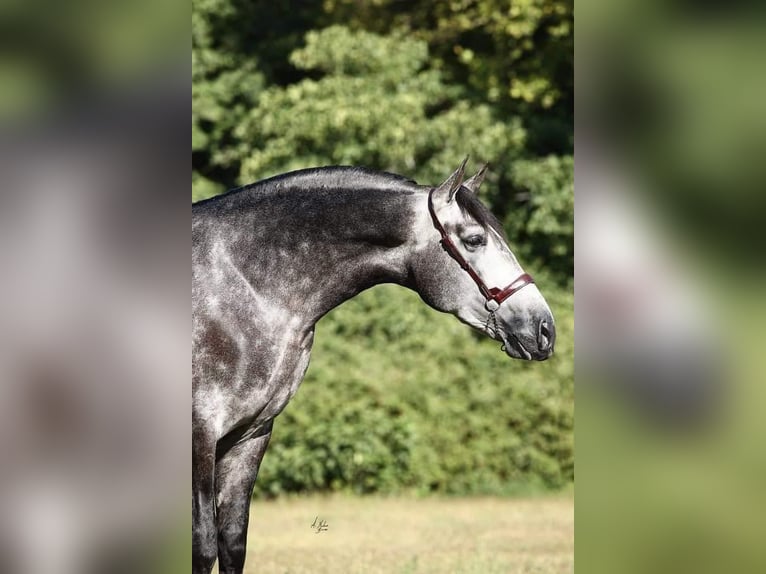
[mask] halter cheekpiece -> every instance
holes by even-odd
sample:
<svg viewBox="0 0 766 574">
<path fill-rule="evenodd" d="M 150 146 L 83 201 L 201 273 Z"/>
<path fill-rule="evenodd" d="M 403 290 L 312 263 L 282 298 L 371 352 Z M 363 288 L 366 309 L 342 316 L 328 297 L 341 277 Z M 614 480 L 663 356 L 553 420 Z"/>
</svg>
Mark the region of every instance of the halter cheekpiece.
<svg viewBox="0 0 766 574">
<path fill-rule="evenodd" d="M 535 283 L 533 279 L 527 272 L 520 275 L 504 288 L 488 287 L 471 265 L 460 252 L 447 233 L 437 216 L 434 208 L 432 199 L 435 188 L 429 192 L 428 201 L 429 212 L 435 227 L 441 236 L 441 244 L 443 248 L 461 267 L 474 281 L 485 298 L 485 309 L 492 314 L 499 309 L 500 305 L 507 299 L 527 285 Z"/>
</svg>

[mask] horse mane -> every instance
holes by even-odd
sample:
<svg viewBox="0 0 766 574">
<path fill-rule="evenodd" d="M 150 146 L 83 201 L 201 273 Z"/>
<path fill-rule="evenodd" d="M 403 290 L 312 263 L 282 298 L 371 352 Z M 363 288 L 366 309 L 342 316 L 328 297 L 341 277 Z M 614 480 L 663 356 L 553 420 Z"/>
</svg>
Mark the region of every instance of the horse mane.
<svg viewBox="0 0 766 574">
<path fill-rule="evenodd" d="M 258 193 L 263 193 L 311 188 L 329 190 L 341 190 L 368 189 L 384 191 L 413 192 L 423 188 L 412 179 L 393 173 L 375 170 L 363 167 L 347 166 L 328 166 L 302 169 L 278 175 L 236 188 L 219 195 L 193 203 L 192 206 L 221 202 L 247 191 Z"/>
<path fill-rule="evenodd" d="M 346 166 L 330 166 L 324 167 L 303 169 L 272 177 L 247 186 L 243 189 L 250 189 L 256 187 L 287 189 L 298 187 L 310 187 L 328 189 L 348 190 L 359 189 L 372 189 L 384 191 L 416 191 L 421 187 L 413 180 L 404 176 L 388 172 L 375 170 L 364 167 Z"/>
<path fill-rule="evenodd" d="M 229 191 L 220 195 L 193 203 L 196 206 L 226 201 L 243 192 L 249 191 L 259 194 L 264 193 L 288 191 L 295 189 L 314 189 L 348 191 L 359 189 L 411 193 L 426 189 L 410 178 L 390 172 L 380 171 L 364 167 L 348 166 L 328 166 L 302 169 L 264 179 Z M 507 239 L 503 226 L 487 207 L 468 189 L 461 187 L 456 195 L 456 200 L 461 210 L 486 229 L 493 229 L 502 237 Z"/>
</svg>

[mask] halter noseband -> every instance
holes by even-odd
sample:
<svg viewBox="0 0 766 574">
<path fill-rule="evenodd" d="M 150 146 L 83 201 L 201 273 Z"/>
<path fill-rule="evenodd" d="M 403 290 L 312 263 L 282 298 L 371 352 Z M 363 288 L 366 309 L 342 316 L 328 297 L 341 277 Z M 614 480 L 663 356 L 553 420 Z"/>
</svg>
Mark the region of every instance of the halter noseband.
<svg viewBox="0 0 766 574">
<path fill-rule="evenodd" d="M 504 301 L 527 285 L 535 283 L 533 279 L 528 273 L 523 273 L 504 288 L 488 287 L 470 264 L 463 256 L 449 236 L 436 215 L 432 199 L 435 187 L 429 192 L 428 203 L 429 212 L 435 227 L 442 237 L 441 244 L 445 250 L 475 282 L 485 299 L 485 307 L 489 313 L 494 313 Z"/>
</svg>

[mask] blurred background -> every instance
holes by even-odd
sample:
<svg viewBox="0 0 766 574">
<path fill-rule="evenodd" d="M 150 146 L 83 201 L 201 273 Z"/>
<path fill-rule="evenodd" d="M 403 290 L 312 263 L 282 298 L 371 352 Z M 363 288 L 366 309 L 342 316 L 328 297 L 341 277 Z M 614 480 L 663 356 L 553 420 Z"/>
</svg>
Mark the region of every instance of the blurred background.
<svg viewBox="0 0 766 574">
<path fill-rule="evenodd" d="M 392 285 L 373 288 L 337 309 L 319 323 L 310 367 L 300 390 L 279 418 L 257 482 L 251 529 L 279 520 L 265 498 L 299 506 L 292 497 L 340 492 L 342 499 L 325 511 L 336 516 L 355 503 L 347 495 L 538 497 L 540 517 L 554 494 L 553 517 L 533 527 L 534 509 L 512 527 L 502 517 L 515 512 L 513 504 L 499 502 L 456 512 L 457 527 L 449 531 L 450 502 L 428 507 L 421 501 L 399 516 L 403 541 L 368 546 L 351 531 L 340 534 L 347 546 L 329 549 L 324 563 L 314 545 L 288 553 L 266 533 L 252 539 L 252 553 L 260 562 L 299 571 L 345 563 L 353 571 L 512 571 L 525 565 L 554 572 L 572 570 L 572 488 L 574 479 L 573 296 L 573 6 L 566 0 L 460 0 L 449 2 L 378 0 L 329 0 L 302 2 L 194 0 L 192 18 L 192 202 L 286 171 L 322 165 L 359 165 L 406 175 L 423 184 L 437 185 L 469 154 L 469 171 L 488 161 L 491 169 L 480 195 L 505 225 L 515 254 L 534 277 L 553 310 L 558 330 L 556 354 L 543 365 L 508 360 L 495 343 L 425 306 L 416 294 Z M 374 497 L 348 526 L 360 533 L 377 530 Z M 544 535 L 535 543 L 512 532 L 522 524 Z M 308 515 L 318 499 L 311 497 L 304 504 Z M 484 526 L 474 525 L 484 512 Z M 429 519 L 417 526 L 420 513 Z"/>
<path fill-rule="evenodd" d="M 24 574 L 163 573 L 190 569 L 188 487 L 190 483 L 188 258 L 189 254 L 188 161 L 189 113 L 188 6 L 174 2 L 93 3 L 84 1 L 0 3 L 0 355 L 0 572 Z"/>
<path fill-rule="evenodd" d="M 578 3 L 576 76 L 578 89 L 576 110 L 577 156 L 577 444 L 578 480 L 576 512 L 578 570 L 589 573 L 766 572 L 766 553 L 763 543 L 766 468 L 762 321 L 765 317 L 763 252 L 766 180 L 762 155 L 766 141 L 765 15 L 762 2 L 609 1 L 584 0 Z"/>
</svg>

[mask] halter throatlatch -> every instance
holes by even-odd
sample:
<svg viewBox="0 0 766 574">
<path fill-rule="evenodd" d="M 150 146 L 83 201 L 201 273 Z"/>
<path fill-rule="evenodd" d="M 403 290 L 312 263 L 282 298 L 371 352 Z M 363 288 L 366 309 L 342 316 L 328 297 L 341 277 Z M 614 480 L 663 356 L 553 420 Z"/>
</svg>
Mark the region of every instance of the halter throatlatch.
<svg viewBox="0 0 766 574">
<path fill-rule="evenodd" d="M 435 212 L 432 199 L 435 188 L 429 192 L 428 203 L 429 212 L 435 227 L 441 236 L 441 245 L 445 250 L 475 282 L 485 299 L 485 308 L 491 314 L 495 313 L 503 302 L 524 287 L 535 282 L 528 273 L 523 273 L 504 288 L 488 287 L 475 270 L 459 251 L 439 220 Z"/>
</svg>

